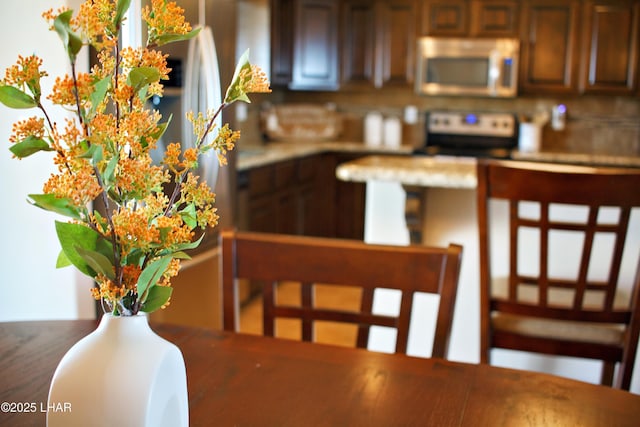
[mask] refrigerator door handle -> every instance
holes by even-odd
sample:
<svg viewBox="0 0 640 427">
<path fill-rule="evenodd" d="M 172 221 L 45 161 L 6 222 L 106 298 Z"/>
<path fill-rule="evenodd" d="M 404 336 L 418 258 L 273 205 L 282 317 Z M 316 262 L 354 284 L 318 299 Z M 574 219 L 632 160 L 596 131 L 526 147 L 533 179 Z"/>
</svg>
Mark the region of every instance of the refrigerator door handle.
<svg viewBox="0 0 640 427">
<path fill-rule="evenodd" d="M 201 112 L 205 114 L 210 110 L 219 108 L 222 98 L 216 49 L 212 31 L 210 27 L 204 27 L 197 36 L 189 41 L 185 83 L 182 98 L 182 125 L 183 143 L 187 146 L 193 147 L 196 143 L 191 124 L 185 117 L 188 112 Z M 215 192 L 219 166 L 217 156 L 210 152 L 201 157 L 199 171 L 200 177 L 206 181 Z M 220 114 L 215 121 L 215 130 L 208 135 L 207 142 L 213 141 L 222 124 L 222 119 Z"/>
</svg>

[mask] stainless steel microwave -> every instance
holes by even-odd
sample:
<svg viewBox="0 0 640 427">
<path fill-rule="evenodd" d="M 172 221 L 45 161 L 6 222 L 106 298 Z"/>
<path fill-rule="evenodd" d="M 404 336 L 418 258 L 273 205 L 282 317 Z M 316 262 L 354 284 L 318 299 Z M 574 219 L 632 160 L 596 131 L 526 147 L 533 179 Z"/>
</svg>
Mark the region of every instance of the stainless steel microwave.
<svg viewBox="0 0 640 427">
<path fill-rule="evenodd" d="M 517 93 L 518 59 L 519 55 L 519 40 L 509 38 L 462 38 L 422 37 L 418 40 L 418 46 L 416 84 L 416 93 L 430 95 L 482 96 L 491 97 L 515 97 Z"/>
</svg>

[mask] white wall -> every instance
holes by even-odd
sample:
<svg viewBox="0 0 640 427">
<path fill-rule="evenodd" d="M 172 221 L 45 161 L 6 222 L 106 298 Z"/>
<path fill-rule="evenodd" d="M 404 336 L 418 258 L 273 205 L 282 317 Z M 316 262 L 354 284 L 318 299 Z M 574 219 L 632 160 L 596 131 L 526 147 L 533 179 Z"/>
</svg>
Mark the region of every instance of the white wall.
<svg viewBox="0 0 640 427">
<path fill-rule="evenodd" d="M 423 243 L 442 247 L 454 242 L 463 245 L 463 256 L 450 346 L 449 359 L 462 362 L 479 363 L 480 339 L 478 232 L 476 222 L 476 194 L 474 190 L 443 189 L 429 188 L 426 197 L 425 222 L 423 230 Z M 365 228 L 365 240 L 372 243 L 407 244 L 409 240 L 404 217 L 404 207 L 405 195 L 401 185 L 393 182 L 369 181 L 367 185 Z M 601 362 L 565 357 L 552 357 L 499 349 L 492 352 L 492 365 L 531 370 L 560 375 L 587 382 L 599 383 Z M 380 329 L 372 334 L 368 348 L 384 351 L 393 351 L 394 335 Z M 377 292 L 373 308 L 382 312 L 397 310 L 399 300 L 393 295 Z M 412 332 L 409 341 L 408 353 L 416 355 L 430 355 L 432 351 L 414 338 L 425 334 Z M 640 353 L 638 353 L 630 391 L 640 395 Z M 632 247 L 639 247 L 640 233 L 634 231 L 629 238 Z M 634 215 L 632 222 L 632 230 L 640 230 L 640 215 Z M 413 312 L 414 319 L 418 314 L 424 320 L 427 305 Z M 434 325 L 435 319 L 431 319 L 426 325 Z M 498 211 L 493 214 L 505 214 Z"/>
<path fill-rule="evenodd" d="M 29 205 L 26 200 L 28 193 L 42 193 L 42 185 L 53 170 L 50 154 L 41 153 L 20 161 L 12 158 L 8 140 L 13 122 L 33 115 L 36 110 L 12 110 L 0 104 L 0 177 L 2 181 L 2 209 L 0 213 L 0 235 L 2 239 L 2 255 L 0 259 L 0 321 L 14 321 L 19 320 L 89 318 L 94 316 L 93 301 L 89 292 L 90 282 L 80 276 L 71 268 L 57 270 L 54 265 L 60 248 L 55 234 L 53 214 Z M 3 12 L 0 16 L 0 39 L 4 41 L 0 56 L 0 71 L 4 77 L 4 70 L 15 63 L 19 54 L 25 55 L 36 54 L 44 60 L 43 68 L 51 74 L 43 86 L 43 93 L 48 93 L 55 76 L 67 71 L 66 55 L 57 34 L 48 30 L 48 24 L 41 16 L 42 11 L 67 4 L 72 7 L 79 0 L 26 0 L 20 1 L 3 2 Z M 54 120 L 61 121 L 62 115 L 56 114 Z"/>
</svg>

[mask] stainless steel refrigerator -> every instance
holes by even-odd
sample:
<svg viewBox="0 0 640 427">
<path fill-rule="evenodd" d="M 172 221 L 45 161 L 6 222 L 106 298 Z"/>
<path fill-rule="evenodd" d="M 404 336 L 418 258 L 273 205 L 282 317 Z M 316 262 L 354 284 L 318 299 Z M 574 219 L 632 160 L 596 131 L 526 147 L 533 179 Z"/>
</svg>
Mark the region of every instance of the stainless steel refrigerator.
<svg viewBox="0 0 640 427">
<path fill-rule="evenodd" d="M 158 149 L 154 157 L 161 158 L 162 152 L 169 143 L 181 141 L 183 147 L 192 146 L 195 138 L 192 132 L 191 123 L 184 117 L 189 110 L 196 113 L 218 108 L 235 69 L 236 33 L 236 0 L 182 0 L 177 3 L 185 9 L 185 17 L 194 27 L 200 26 L 201 30 L 197 37 L 187 42 L 180 42 L 164 46 L 160 49 L 169 55 L 169 66 L 173 69 L 163 97 L 152 99 L 153 105 L 163 116 L 163 120 L 171 116 L 171 124 L 158 144 Z M 234 226 L 235 184 L 236 164 L 234 151 L 229 153 L 227 166 L 219 167 L 216 154 L 211 152 L 200 159 L 198 173 L 202 179 L 206 180 L 216 193 L 216 205 L 220 219 L 218 227 L 205 233 L 205 237 L 200 246 L 194 253 L 200 253 L 216 246 L 218 230 L 222 227 Z M 218 128 L 226 122 L 234 129 L 235 119 L 232 108 L 225 110 L 217 123 Z"/>
</svg>

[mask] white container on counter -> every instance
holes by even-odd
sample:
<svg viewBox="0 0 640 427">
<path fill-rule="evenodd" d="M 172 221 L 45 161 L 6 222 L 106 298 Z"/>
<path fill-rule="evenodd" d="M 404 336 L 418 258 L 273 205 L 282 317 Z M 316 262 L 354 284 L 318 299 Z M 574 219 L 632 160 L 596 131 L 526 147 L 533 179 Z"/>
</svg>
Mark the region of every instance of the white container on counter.
<svg viewBox="0 0 640 427">
<path fill-rule="evenodd" d="M 404 121 L 406 124 L 413 125 L 417 124 L 419 119 L 419 114 L 417 106 L 409 105 L 405 107 L 404 112 Z"/>
<path fill-rule="evenodd" d="M 383 117 L 381 113 L 375 112 L 370 112 L 365 116 L 364 123 L 364 139 L 365 145 L 370 146 L 377 147 L 382 145 L 383 141 Z"/>
<path fill-rule="evenodd" d="M 540 150 L 541 144 L 542 126 L 537 123 L 533 123 L 521 122 L 519 126 L 519 144 L 518 142 L 519 151 L 524 152 L 537 152 Z"/>
<path fill-rule="evenodd" d="M 387 117 L 384 121 L 383 125 L 384 133 L 384 138 L 383 142 L 384 146 L 394 148 L 400 147 L 402 140 L 402 124 L 400 119 L 396 117 Z"/>
</svg>

